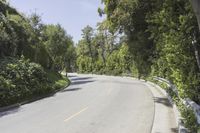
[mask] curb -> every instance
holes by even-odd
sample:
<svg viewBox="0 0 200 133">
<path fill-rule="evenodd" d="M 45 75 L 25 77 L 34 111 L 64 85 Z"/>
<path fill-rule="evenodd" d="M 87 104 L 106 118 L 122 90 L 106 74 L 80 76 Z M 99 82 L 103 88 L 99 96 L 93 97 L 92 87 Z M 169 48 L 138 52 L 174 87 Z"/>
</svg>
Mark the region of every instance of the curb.
<svg viewBox="0 0 200 133">
<path fill-rule="evenodd" d="M 177 107 L 174 103 L 172 99 L 168 93 L 162 88 L 156 84 L 152 82 L 148 81 L 147 82 L 147 83 L 153 86 L 157 89 L 165 96 L 166 96 L 173 108 L 173 111 L 175 115 L 177 126 L 178 124 L 178 133 L 188 133 L 187 129 L 185 128 L 182 122 L 182 118 L 180 113 Z"/>
</svg>

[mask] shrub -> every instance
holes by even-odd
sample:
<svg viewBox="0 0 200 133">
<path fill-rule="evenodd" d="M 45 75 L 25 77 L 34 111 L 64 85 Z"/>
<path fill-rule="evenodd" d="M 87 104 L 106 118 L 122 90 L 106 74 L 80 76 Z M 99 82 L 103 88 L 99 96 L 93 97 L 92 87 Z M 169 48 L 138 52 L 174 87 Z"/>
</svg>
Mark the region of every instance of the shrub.
<svg viewBox="0 0 200 133">
<path fill-rule="evenodd" d="M 38 64 L 29 62 L 29 60 L 25 60 L 24 58 L 19 59 L 13 58 L 9 57 L 11 58 L 5 58 L 0 60 L 1 61 L 0 68 L 0 106 L 4 106 L 18 102 L 22 101 L 30 97 L 39 95 L 52 91 L 53 89 L 50 84 L 51 83 L 48 79 L 47 75 L 43 68 Z"/>
</svg>

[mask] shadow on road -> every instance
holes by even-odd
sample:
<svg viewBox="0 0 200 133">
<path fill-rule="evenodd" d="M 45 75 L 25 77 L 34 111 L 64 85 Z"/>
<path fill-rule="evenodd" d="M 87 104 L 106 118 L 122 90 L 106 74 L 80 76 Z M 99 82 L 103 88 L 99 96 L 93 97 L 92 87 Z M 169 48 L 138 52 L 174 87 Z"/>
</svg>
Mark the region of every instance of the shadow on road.
<svg viewBox="0 0 200 133">
<path fill-rule="evenodd" d="M 17 113 L 20 109 L 20 106 L 17 107 L 6 109 L 1 112 L 0 113 L 0 118 L 4 116 Z"/>
<path fill-rule="evenodd" d="M 165 98 L 154 97 L 154 102 L 161 104 L 162 104 L 168 107 L 172 107 L 172 106 L 168 100 L 169 99 Z"/>
<path fill-rule="evenodd" d="M 178 133 L 178 128 L 173 128 L 171 129 L 172 133 Z"/>
<path fill-rule="evenodd" d="M 74 77 L 74 79 L 71 79 L 72 83 L 71 81 L 71 85 L 80 85 L 89 83 L 94 82 L 96 81 L 94 80 L 89 80 L 93 78 L 91 77 L 82 77 L 72 76 L 68 76 L 72 78 Z M 4 109 L 0 110 L 0 118 L 7 115 L 14 114 L 20 111 L 20 106 L 15 107 L 17 106 L 13 107 L 10 108 L 10 106 L 8 109 Z M 42 100 L 45 98 L 53 97 L 56 93 L 50 93 L 52 94 L 48 94 L 44 96 L 36 98 L 33 98 L 33 100 L 31 100 L 25 104 L 30 103 L 31 103 L 35 101 Z M 78 91 L 82 89 L 83 88 L 78 88 L 78 87 L 76 88 L 67 88 L 63 90 L 59 91 L 62 93 L 63 92 L 69 92 Z"/>
<path fill-rule="evenodd" d="M 70 78 L 77 77 L 76 75 L 66 75 Z"/>
<path fill-rule="evenodd" d="M 69 89 L 67 89 L 60 91 L 62 92 L 60 93 L 65 92 L 78 91 L 82 89 L 83 88 L 73 88 Z"/>
<path fill-rule="evenodd" d="M 91 80 L 81 81 L 74 81 L 73 83 L 73 79 L 71 85 L 78 85 L 85 84 L 93 82 L 95 82 L 95 80 Z"/>
<path fill-rule="evenodd" d="M 54 97 L 56 93 L 52 92 L 54 93 L 52 93 L 45 95 L 33 98 L 34 99 L 31 99 L 28 101 L 23 102 L 17 105 L 13 105 L 5 107 L 1 109 L 0 110 L 0 118 L 7 115 L 14 114 L 20 111 L 21 109 L 21 105 L 32 103 L 36 101 L 38 101 L 48 98 Z"/>
<path fill-rule="evenodd" d="M 92 79 L 92 77 L 78 77 L 70 80 L 74 81 L 81 80 L 85 80 Z"/>
</svg>

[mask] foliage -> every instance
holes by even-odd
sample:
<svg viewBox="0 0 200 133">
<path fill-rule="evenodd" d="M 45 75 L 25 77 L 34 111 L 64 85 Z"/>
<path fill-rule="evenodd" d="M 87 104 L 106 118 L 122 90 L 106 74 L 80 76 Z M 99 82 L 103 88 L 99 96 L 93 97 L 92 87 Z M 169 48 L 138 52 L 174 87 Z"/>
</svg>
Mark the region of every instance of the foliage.
<svg viewBox="0 0 200 133">
<path fill-rule="evenodd" d="M 41 17 L 34 13 L 30 17 L 26 17 L 22 15 L 13 8 L 6 3 L 0 1 L 0 11 L 1 9 L 0 17 L 0 58 L 8 56 L 16 57 L 20 57 L 22 55 L 34 62 L 41 64 L 44 68 L 51 69 L 58 72 L 68 67 L 75 67 L 68 64 L 74 65 L 75 55 L 73 50 L 74 48 L 72 39 L 60 25 L 46 25 L 42 23 Z M 70 61 L 72 63 L 66 63 Z"/>
<path fill-rule="evenodd" d="M 154 71 L 154 74 L 164 77 L 171 80 L 179 89 L 179 93 L 182 98 L 188 97 L 199 103 L 200 100 L 198 96 L 199 91 L 200 77 L 194 52 L 194 48 L 191 42 L 194 40 L 194 36 L 198 37 L 196 33 L 198 33 L 198 29 L 196 20 L 191 8 L 191 6 L 188 1 L 174 1 L 168 0 L 163 3 L 160 3 L 159 9 L 152 14 L 148 16 L 149 28 L 152 32 L 152 36 L 156 45 L 156 50 L 157 54 L 154 60 L 154 64 L 152 68 L 158 71 Z"/>
<path fill-rule="evenodd" d="M 21 102 L 27 99 L 40 96 L 54 92 L 54 90 L 57 90 L 65 86 L 69 83 L 68 79 L 64 77 L 57 73 L 48 71 L 48 74 L 41 66 L 41 65 L 34 63 L 29 62 L 31 61 L 26 60 L 23 58 L 18 59 L 9 57 L 11 58 L 7 58 L 1 59 L 0 70 L 0 83 L 1 81 L 0 88 L 0 107 L 12 104 L 19 102 Z"/>
<path fill-rule="evenodd" d="M 31 63 L 27 60 L 25 60 L 22 58 L 18 60 L 19 59 L 11 58 L 3 58 L 5 59 L 1 59 L 0 70 L 1 84 L 0 88 L 1 92 L 1 99 L 0 106 L 3 106 L 19 102 L 31 96 L 32 95 L 40 95 L 53 90 L 54 89 L 50 86 L 46 73 L 43 69 L 39 64 Z"/>
<path fill-rule="evenodd" d="M 102 74 L 116 75 L 120 75 L 124 73 L 130 73 L 131 71 L 132 62 L 132 58 L 130 54 L 129 53 L 128 46 L 125 44 L 123 44 L 119 46 L 116 46 L 119 48 L 116 50 L 112 50 L 114 51 L 110 54 L 107 53 L 105 57 L 106 61 L 105 59 L 104 61 L 101 55 L 102 54 L 101 50 L 102 50 L 101 48 L 97 49 L 97 56 L 93 59 L 96 59 L 93 61 L 91 57 L 83 52 L 86 51 L 87 47 L 85 47 L 84 43 L 80 42 L 77 48 L 77 56 L 78 54 L 77 61 L 77 65 L 79 72 L 84 73 L 88 73 L 90 72 Z"/>
<path fill-rule="evenodd" d="M 76 56 L 72 39 L 60 25 L 46 25 L 42 23 L 41 17 L 34 13 L 29 17 L 27 17 L 18 12 L 15 8 L 9 6 L 9 4 L 4 0 L 0 2 L 0 106 L 4 106 L 16 103 L 28 99 L 38 96 L 44 95 L 52 92 L 56 89 L 59 89 L 63 87 L 68 84 L 68 80 L 56 72 L 66 69 L 70 70 L 75 67 L 75 61 Z M 54 77 L 57 77 L 57 79 L 51 79 L 51 73 L 53 73 Z"/>
<path fill-rule="evenodd" d="M 58 73 L 50 71 L 47 71 L 47 75 L 48 79 L 51 83 L 51 85 L 54 89 L 55 90 L 59 90 L 67 86 L 69 83 L 70 82 L 68 78 Z"/>
<path fill-rule="evenodd" d="M 138 72 L 139 76 L 153 75 L 163 77 L 172 81 L 177 87 L 181 98 L 189 98 L 193 100 L 198 103 L 200 103 L 199 91 L 200 87 L 200 72 L 198 67 L 200 46 L 200 37 L 198 25 L 197 20 L 193 11 L 191 5 L 190 1 L 186 0 L 127 0 L 123 1 L 115 0 L 102 0 L 106 7 L 103 10 L 99 9 L 100 15 L 105 14 L 107 15 L 108 27 L 111 32 L 117 32 L 124 33 L 127 37 L 127 43 L 129 46 L 130 54 L 131 52 L 133 58 L 135 67 Z M 185 124 L 190 123 L 195 123 L 194 119 L 187 117 Z M 187 127 L 191 127 L 191 131 L 194 131 L 194 127 L 190 124 Z M 182 111 L 186 114 L 189 111 Z"/>
<path fill-rule="evenodd" d="M 114 51 L 108 58 L 106 65 L 106 72 L 111 74 L 118 75 L 125 73 L 129 73 L 131 72 L 131 68 L 130 68 L 132 64 L 131 58 L 132 59 L 131 55 L 129 54 L 128 47 L 126 44 L 122 44 L 122 45 L 119 49 L 119 50 Z"/>
<path fill-rule="evenodd" d="M 94 72 L 93 71 L 92 67 L 93 63 L 91 57 L 85 56 L 79 56 L 77 59 L 77 65 L 79 72 L 84 73 Z"/>
<path fill-rule="evenodd" d="M 183 118 L 183 123 L 186 127 L 187 128 L 188 128 L 191 133 L 193 133 L 197 132 L 198 128 L 199 128 L 197 122 L 197 120 L 193 111 L 190 107 L 186 107 L 182 104 L 179 103 L 178 107 L 181 113 L 181 114 L 184 119 Z"/>
<path fill-rule="evenodd" d="M 148 24 L 146 21 L 146 16 L 152 9 L 151 5 L 151 1 L 147 0 L 129 0 L 123 1 L 107 0 L 103 0 L 104 4 L 105 4 L 104 13 L 106 13 L 110 31 L 117 31 L 125 33 L 127 37 L 127 44 L 129 45 L 129 49 L 135 63 L 135 67 L 137 68 L 139 76 L 145 76 L 150 73 L 150 67 L 152 63 L 151 57 L 152 58 L 154 54 L 153 52 L 152 52 L 154 48 L 153 42 L 151 38 L 150 37 L 150 32 L 146 29 L 148 29 Z"/>
<path fill-rule="evenodd" d="M 28 24 L 26 20 L 21 16 L 19 14 L 16 10 L 8 6 L 7 5 L 7 4 L 0 2 L 1 11 L 0 16 L 0 57 L 5 56 L 14 56 L 21 55 L 25 47 L 26 43 L 28 43 L 28 37 L 26 28 Z"/>
<path fill-rule="evenodd" d="M 66 56 L 70 54 L 72 55 L 73 51 L 67 49 L 70 47 L 72 50 L 73 48 L 73 43 L 72 38 L 68 35 L 66 33 L 64 29 L 59 25 L 46 25 L 43 31 L 43 38 L 45 47 L 49 54 L 53 62 L 52 61 L 52 65 L 51 69 L 58 72 L 58 71 L 62 71 L 66 66 L 67 59 L 70 60 L 70 58 Z M 69 52 L 71 53 L 68 53 Z"/>
<path fill-rule="evenodd" d="M 197 133 L 197 132 L 200 128 L 198 122 L 197 124 L 197 119 L 194 113 L 194 112 L 191 107 L 187 105 L 187 107 L 180 98 L 172 89 L 172 88 L 169 87 L 165 82 L 161 82 L 157 80 L 156 80 L 153 78 L 149 78 L 150 81 L 158 85 L 163 89 L 165 89 L 165 90 L 171 98 L 172 99 L 174 104 L 176 104 L 176 106 L 177 106 L 180 113 L 182 117 L 181 119 L 180 117 L 180 122 L 182 122 L 188 131 L 189 132 L 193 133 Z"/>
</svg>

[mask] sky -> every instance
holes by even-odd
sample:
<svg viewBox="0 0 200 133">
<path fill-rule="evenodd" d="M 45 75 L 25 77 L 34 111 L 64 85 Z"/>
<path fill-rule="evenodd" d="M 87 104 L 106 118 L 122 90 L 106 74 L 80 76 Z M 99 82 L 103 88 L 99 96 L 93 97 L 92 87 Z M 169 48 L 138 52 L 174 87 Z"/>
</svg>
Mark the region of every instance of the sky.
<svg viewBox="0 0 200 133">
<path fill-rule="evenodd" d="M 68 34 L 72 36 L 75 43 L 77 43 L 81 38 L 82 31 L 81 31 L 85 26 L 89 25 L 95 28 L 97 22 L 101 22 L 104 18 L 99 17 L 97 10 L 98 10 L 98 7 L 102 7 L 101 2 L 101 0 L 56 0 L 58 1 L 52 0 L 10 0 L 9 2 L 11 6 L 15 7 L 18 11 L 23 13 L 28 16 L 32 13 L 36 13 L 42 17 L 42 22 L 46 24 L 55 24 L 59 23 L 60 24 L 64 27 Z"/>
</svg>

